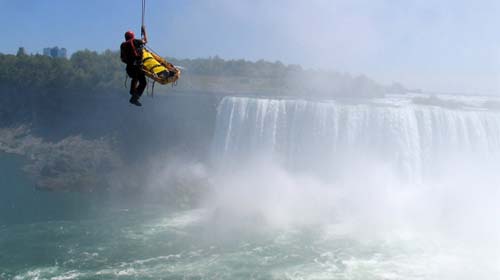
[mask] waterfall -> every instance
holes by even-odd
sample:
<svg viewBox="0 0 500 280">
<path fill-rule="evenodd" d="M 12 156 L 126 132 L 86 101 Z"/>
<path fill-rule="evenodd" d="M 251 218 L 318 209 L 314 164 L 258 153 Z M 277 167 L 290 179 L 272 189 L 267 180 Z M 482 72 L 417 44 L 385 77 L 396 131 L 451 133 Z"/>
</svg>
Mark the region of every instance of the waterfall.
<svg viewBox="0 0 500 280">
<path fill-rule="evenodd" d="M 364 102 L 350 103 L 335 101 L 318 101 L 275 99 L 264 99 L 241 97 L 226 97 L 219 104 L 213 150 L 216 158 L 231 162 L 246 157 L 264 154 L 282 161 L 291 168 L 313 170 L 327 174 L 334 174 L 339 167 L 359 159 L 374 161 L 389 165 L 402 179 L 419 182 L 438 174 L 451 165 L 471 162 L 497 162 L 500 158 L 500 112 L 475 109 L 455 109 L 426 105 L 417 105 L 410 102 L 388 103 Z M 361 172 L 363 167 L 362 161 L 357 161 Z"/>
</svg>

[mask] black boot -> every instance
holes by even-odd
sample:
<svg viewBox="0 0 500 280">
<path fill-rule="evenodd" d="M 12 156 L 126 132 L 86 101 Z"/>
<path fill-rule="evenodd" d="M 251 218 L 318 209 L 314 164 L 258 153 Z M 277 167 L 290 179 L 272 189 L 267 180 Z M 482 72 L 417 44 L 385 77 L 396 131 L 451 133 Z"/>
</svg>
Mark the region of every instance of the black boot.
<svg viewBox="0 0 500 280">
<path fill-rule="evenodd" d="M 142 106 L 142 105 L 138 100 L 139 98 L 135 95 L 134 95 L 130 98 L 129 102 L 134 105 L 138 106 Z"/>
</svg>

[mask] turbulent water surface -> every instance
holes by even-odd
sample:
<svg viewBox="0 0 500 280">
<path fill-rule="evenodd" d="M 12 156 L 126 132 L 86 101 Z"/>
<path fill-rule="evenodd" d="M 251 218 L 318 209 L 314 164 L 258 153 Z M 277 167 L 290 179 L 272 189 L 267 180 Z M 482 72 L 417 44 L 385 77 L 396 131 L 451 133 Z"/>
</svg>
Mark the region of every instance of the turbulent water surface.
<svg viewBox="0 0 500 280">
<path fill-rule="evenodd" d="M 35 223 L 11 226 L 0 231 L 2 252 L 0 270 L 2 279 L 493 279 L 491 275 L 498 275 L 498 264 L 482 255 L 481 251 L 470 251 L 452 242 L 435 239 L 420 238 L 418 234 L 400 232 L 378 239 L 371 239 L 359 232 L 359 237 L 349 234 L 349 230 L 335 225 L 309 228 L 234 230 L 227 232 L 224 226 L 217 227 L 202 219 L 207 213 L 202 210 L 160 215 L 157 211 L 138 212 L 117 210 L 95 220 Z"/>
<path fill-rule="evenodd" d="M 209 179 L 212 187 L 197 209 L 173 210 L 160 204 L 95 203 L 95 197 L 67 195 L 49 196 L 31 190 L 12 158 L 3 157 L 1 200 L 4 220 L 0 226 L 0 279 L 361 279 L 497 279 L 500 272 L 499 176 L 497 171 L 500 160 L 500 112 L 486 106 L 486 98 L 448 97 L 433 105 L 426 99 L 416 102 L 409 97 L 392 97 L 361 102 L 335 101 L 277 100 L 227 97 L 219 105 L 213 144 L 214 167 Z"/>
</svg>

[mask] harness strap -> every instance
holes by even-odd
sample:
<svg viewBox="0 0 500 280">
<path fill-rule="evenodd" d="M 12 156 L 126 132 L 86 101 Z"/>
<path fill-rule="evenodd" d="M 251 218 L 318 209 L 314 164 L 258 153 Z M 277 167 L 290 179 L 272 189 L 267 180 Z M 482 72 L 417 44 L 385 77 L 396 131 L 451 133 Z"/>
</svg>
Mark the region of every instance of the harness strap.
<svg viewBox="0 0 500 280">
<path fill-rule="evenodd" d="M 134 54 L 136 58 L 140 56 L 139 55 L 136 48 L 134 43 L 134 39 L 130 39 L 129 41 L 133 50 Z"/>
<path fill-rule="evenodd" d="M 158 67 L 165 67 L 163 65 L 159 64 L 157 65 L 156 65 L 152 67 L 151 66 L 151 70 L 152 70 Z"/>
</svg>

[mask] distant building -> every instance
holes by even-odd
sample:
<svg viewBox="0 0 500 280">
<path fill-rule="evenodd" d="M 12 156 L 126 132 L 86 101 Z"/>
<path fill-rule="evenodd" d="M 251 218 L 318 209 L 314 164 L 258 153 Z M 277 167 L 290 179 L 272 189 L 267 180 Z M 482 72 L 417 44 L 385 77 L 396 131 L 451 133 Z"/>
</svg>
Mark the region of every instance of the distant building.
<svg viewBox="0 0 500 280">
<path fill-rule="evenodd" d="M 57 47 L 49 48 L 44 48 L 43 51 L 43 55 L 48 56 L 55 58 L 66 58 L 67 56 L 67 49 L 65 48 L 60 48 L 56 46 Z"/>
<path fill-rule="evenodd" d="M 16 55 L 19 56 L 27 56 L 27 55 L 26 51 L 24 47 L 19 47 L 19 48 Z"/>
</svg>

